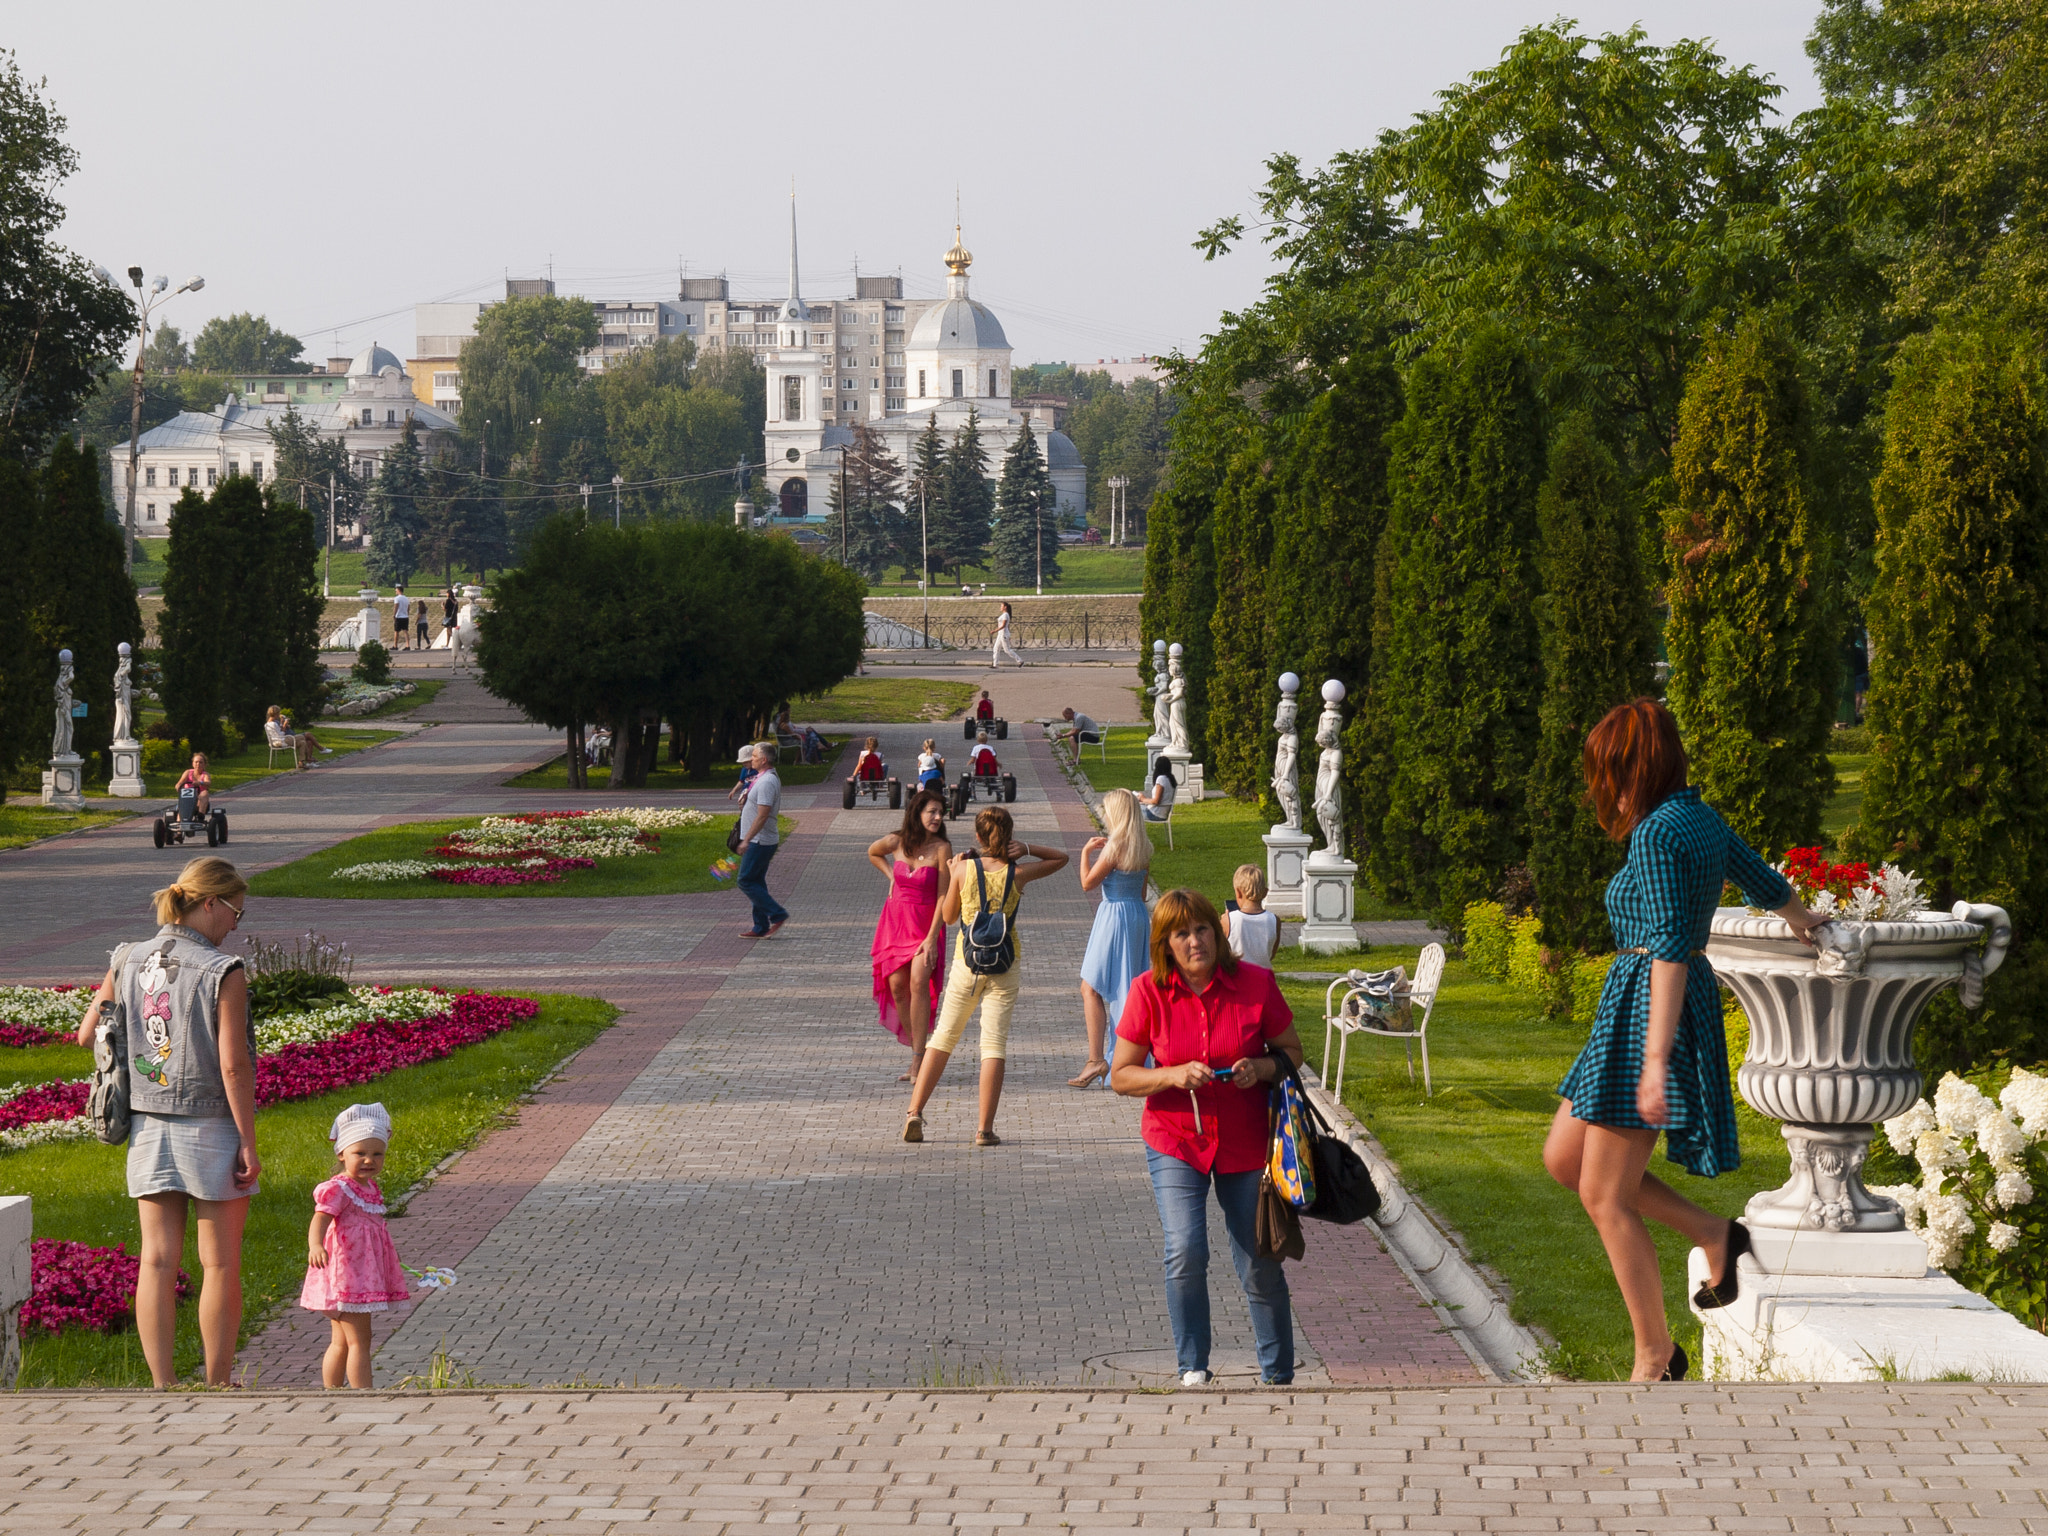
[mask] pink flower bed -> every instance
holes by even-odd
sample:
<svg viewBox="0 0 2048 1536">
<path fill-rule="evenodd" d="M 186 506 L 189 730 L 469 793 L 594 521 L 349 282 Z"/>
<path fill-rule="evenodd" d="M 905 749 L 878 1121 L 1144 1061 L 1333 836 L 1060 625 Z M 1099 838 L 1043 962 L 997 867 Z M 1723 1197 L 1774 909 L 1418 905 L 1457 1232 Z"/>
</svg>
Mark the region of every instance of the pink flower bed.
<svg viewBox="0 0 2048 1536">
<path fill-rule="evenodd" d="M 124 1244 L 108 1248 L 61 1240 L 35 1239 L 31 1245 L 32 1294 L 21 1309 L 19 1327 L 24 1336 L 32 1327 L 55 1333 L 67 1326 L 78 1326 L 110 1334 L 130 1323 L 140 1264 L 139 1257 L 126 1255 Z M 180 1300 L 189 1296 L 192 1287 L 187 1272 L 179 1270 L 176 1292 Z"/>
<path fill-rule="evenodd" d="M 543 866 L 528 868 L 511 868 L 488 865 L 457 869 L 435 869 L 429 877 L 444 883 L 480 886 L 513 886 L 534 883 L 553 883 L 559 881 L 563 870 L 595 868 L 595 860 L 583 857 L 548 858 Z"/>
<path fill-rule="evenodd" d="M 256 1067 L 256 1093 L 258 1105 L 308 1098 L 369 1081 L 396 1070 L 441 1058 L 534 1016 L 538 1005 L 531 1000 L 462 992 L 451 997 L 449 1014 L 415 1021 L 374 1020 L 332 1040 L 287 1045 L 275 1054 L 259 1058 Z"/>
<path fill-rule="evenodd" d="M 0 1104 L 0 1132 L 47 1121 L 73 1118 L 84 1113 L 90 1090 L 89 1082 L 81 1080 L 40 1084 Z"/>
<path fill-rule="evenodd" d="M 38 1047 L 68 1042 L 74 1037 L 67 1033 L 42 1030 L 33 1026 L 7 1021 L 0 1021 L 0 1047 L 19 1048 Z"/>
</svg>

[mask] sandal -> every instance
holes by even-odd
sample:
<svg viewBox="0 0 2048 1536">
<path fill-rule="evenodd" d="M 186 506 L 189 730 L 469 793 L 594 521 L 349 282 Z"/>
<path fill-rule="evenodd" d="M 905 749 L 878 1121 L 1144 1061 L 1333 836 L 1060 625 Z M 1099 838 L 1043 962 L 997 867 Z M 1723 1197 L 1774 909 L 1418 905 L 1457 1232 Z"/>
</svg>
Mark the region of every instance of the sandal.
<svg viewBox="0 0 2048 1536">
<path fill-rule="evenodd" d="M 913 1060 L 909 1069 L 896 1080 L 900 1083 L 907 1082 L 914 1082 L 920 1069 L 925 1054 L 921 1049 L 913 1054 Z"/>
<path fill-rule="evenodd" d="M 1078 1076 L 1068 1080 L 1068 1086 L 1075 1088 L 1087 1088 L 1093 1085 L 1098 1078 L 1106 1078 L 1109 1072 L 1109 1062 L 1100 1058 L 1091 1058 L 1085 1065 L 1082 1073 Z"/>
<path fill-rule="evenodd" d="M 1001 1138 L 992 1130 L 978 1131 L 973 1144 L 978 1147 L 991 1147 L 1001 1145 Z"/>
<path fill-rule="evenodd" d="M 923 1119 L 921 1115 L 912 1114 L 907 1116 L 902 1134 L 902 1140 L 907 1143 L 923 1143 Z"/>
</svg>

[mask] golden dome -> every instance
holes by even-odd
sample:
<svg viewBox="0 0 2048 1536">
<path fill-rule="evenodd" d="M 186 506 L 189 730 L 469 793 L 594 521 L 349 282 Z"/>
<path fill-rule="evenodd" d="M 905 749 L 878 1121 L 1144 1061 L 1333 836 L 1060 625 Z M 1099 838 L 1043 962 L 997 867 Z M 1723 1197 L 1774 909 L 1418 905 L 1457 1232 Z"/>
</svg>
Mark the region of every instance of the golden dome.
<svg viewBox="0 0 2048 1536">
<path fill-rule="evenodd" d="M 956 239 L 943 258 L 950 273 L 957 276 L 964 276 L 972 260 L 971 253 L 965 249 L 961 239 L 960 225 L 956 224 Z"/>
</svg>

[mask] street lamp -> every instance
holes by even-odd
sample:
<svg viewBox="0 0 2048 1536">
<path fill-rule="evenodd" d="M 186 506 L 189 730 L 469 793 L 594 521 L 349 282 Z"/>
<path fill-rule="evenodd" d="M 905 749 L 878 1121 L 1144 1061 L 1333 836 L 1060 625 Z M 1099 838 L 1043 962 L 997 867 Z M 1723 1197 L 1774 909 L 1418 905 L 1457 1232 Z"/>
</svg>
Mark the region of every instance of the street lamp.
<svg viewBox="0 0 2048 1536">
<path fill-rule="evenodd" d="M 1106 479 L 1105 486 L 1112 491 L 1110 514 L 1111 534 L 1110 543 L 1113 548 L 1121 544 L 1124 534 L 1123 492 L 1130 482 L 1128 477 L 1119 475 Z"/>
<path fill-rule="evenodd" d="M 132 576 L 135 541 L 135 503 L 138 478 L 140 420 L 142 411 L 145 356 L 150 313 L 169 286 L 167 277 L 157 276 L 145 294 L 143 268 L 131 265 L 127 273 L 138 294 L 138 348 L 133 373 L 130 452 L 124 530 L 124 570 Z M 195 276 L 170 294 L 169 299 L 204 287 L 204 278 Z"/>
<path fill-rule="evenodd" d="M 615 496 L 615 530 L 621 526 L 622 516 L 622 489 L 624 482 L 621 474 L 615 473 L 611 481 Z"/>
<path fill-rule="evenodd" d="M 589 508 L 589 502 L 592 488 L 587 479 L 580 484 L 584 515 L 587 523 Z"/>
</svg>

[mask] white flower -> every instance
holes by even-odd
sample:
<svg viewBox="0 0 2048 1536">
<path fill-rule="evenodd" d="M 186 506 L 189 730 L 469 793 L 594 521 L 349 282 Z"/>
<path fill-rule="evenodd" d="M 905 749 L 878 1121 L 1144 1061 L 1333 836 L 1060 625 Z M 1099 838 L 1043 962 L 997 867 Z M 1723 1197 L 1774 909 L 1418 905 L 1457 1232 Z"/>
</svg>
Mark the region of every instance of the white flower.
<svg viewBox="0 0 2048 1536">
<path fill-rule="evenodd" d="M 2030 1072 L 2023 1068 L 2015 1068 L 2009 1082 L 1999 1097 L 2001 1105 L 2017 1119 L 2030 1137 L 2039 1138 L 2048 1134 L 2048 1078 Z"/>
<path fill-rule="evenodd" d="M 333 872 L 333 878 L 345 880 L 384 882 L 425 878 L 446 865 L 438 862 L 415 860 L 388 860 L 367 862 L 344 867 Z"/>
<path fill-rule="evenodd" d="M 1931 1193 L 1924 1194 L 1925 1225 L 1922 1235 L 1927 1247 L 1930 1265 L 1946 1270 L 1962 1258 L 1968 1241 L 1977 1231 L 1965 1197 L 1958 1194 L 1944 1195 Z"/>
<path fill-rule="evenodd" d="M 1835 916 L 1838 908 L 1838 899 L 1833 891 L 1823 889 L 1808 903 L 1809 909 L 1815 916 L 1825 918 Z"/>
<path fill-rule="evenodd" d="M 1997 1170 L 2015 1169 L 2029 1146 L 2028 1140 L 2003 1110 L 1987 1098 L 1979 1110 L 1976 1128 L 1977 1145 Z"/>
<path fill-rule="evenodd" d="M 79 987 L 63 992 L 41 988 L 0 986 L 0 1020 L 49 1031 L 75 1032 L 94 994 L 94 988 Z"/>
<path fill-rule="evenodd" d="M 1951 1072 L 1944 1075 L 1937 1089 L 1933 1100 L 1937 1121 L 1942 1129 L 1955 1133 L 1968 1133 L 1975 1130 L 1980 1114 L 1991 1107 L 1989 1100 L 1977 1087 Z"/>
<path fill-rule="evenodd" d="M 2020 1228 L 2007 1223 L 1999 1222 L 1991 1225 L 1987 1234 L 1987 1241 L 1992 1248 L 1999 1252 L 2008 1252 L 2017 1247 L 2021 1239 Z"/>
<path fill-rule="evenodd" d="M 373 987 L 352 988 L 350 999 L 310 1010 L 259 1019 L 256 1026 L 258 1055 L 271 1055 L 289 1043 L 312 1043 L 333 1039 L 379 1017 L 395 1022 L 411 1022 L 448 1013 L 450 1005 L 447 996 L 422 987 L 384 993 Z"/>
<path fill-rule="evenodd" d="M 1914 1154 L 1923 1174 L 1923 1185 L 1932 1193 L 1938 1190 L 1943 1177 L 1949 1171 L 1966 1167 L 1968 1163 L 1968 1153 L 1957 1139 L 1944 1130 L 1937 1129 L 1923 1132 L 1917 1137 L 1914 1146 Z"/>
<path fill-rule="evenodd" d="M 1879 919 L 1884 914 L 1884 898 L 1881 890 L 1871 885 L 1854 887 L 1842 915 L 1854 921 L 1870 921 Z"/>
<path fill-rule="evenodd" d="M 1900 1206 L 1909 1230 L 1918 1231 L 1924 1224 L 1925 1218 L 1922 1191 L 1915 1185 L 1895 1185 L 1891 1186 L 1869 1186 L 1869 1192 L 1874 1195 L 1891 1199 Z"/>
<path fill-rule="evenodd" d="M 1883 1130 L 1894 1152 L 1902 1156 L 1913 1155 L 1916 1138 L 1925 1131 L 1936 1129 L 1937 1123 L 1933 1110 L 1923 1098 L 1917 1101 L 1909 1110 L 1884 1122 Z"/>
<path fill-rule="evenodd" d="M 73 1118 L 40 1122 L 0 1132 L 0 1151 L 14 1151 L 55 1142 L 89 1137 L 94 1134 L 89 1117 L 81 1115 Z"/>
<path fill-rule="evenodd" d="M 2017 1169 L 2008 1169 L 1997 1174 L 1993 1190 L 1993 1198 L 2001 1209 L 2009 1209 L 2030 1203 L 2034 1196 L 2034 1189 L 2025 1174 Z"/>
<path fill-rule="evenodd" d="M 1888 863 L 1882 866 L 1875 884 L 1883 896 L 1883 917 L 1893 921 L 1908 920 L 1928 907 L 1918 878 L 1896 865 Z"/>
</svg>

